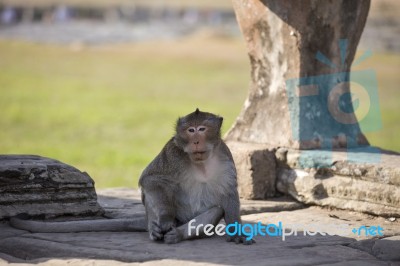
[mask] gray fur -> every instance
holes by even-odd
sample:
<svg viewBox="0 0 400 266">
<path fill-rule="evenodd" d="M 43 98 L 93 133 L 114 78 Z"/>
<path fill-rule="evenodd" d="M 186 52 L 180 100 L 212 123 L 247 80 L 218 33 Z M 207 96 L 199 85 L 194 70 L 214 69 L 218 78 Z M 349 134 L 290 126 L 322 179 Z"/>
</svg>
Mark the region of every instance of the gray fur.
<svg viewBox="0 0 400 266">
<path fill-rule="evenodd" d="M 142 189 L 142 197 L 148 221 L 148 231 L 152 240 L 163 240 L 168 243 L 174 243 L 191 238 L 187 233 L 187 223 L 194 218 L 216 225 L 223 217 L 227 223 L 241 222 L 239 211 L 240 206 L 237 188 L 236 170 L 232 156 L 228 148 L 219 135 L 223 119 L 218 116 L 196 110 L 195 112 L 178 119 L 175 136 L 166 144 L 162 150 L 143 172 L 138 183 Z M 190 151 L 191 138 L 186 131 L 187 127 L 197 128 L 201 126 L 207 126 L 207 134 L 200 140 L 204 140 L 203 149 L 207 151 L 208 157 L 200 162 L 191 160 Z M 239 236 L 229 240 L 250 244 L 253 242 L 246 242 Z M 197 142 L 197 135 L 193 135 Z"/>
</svg>

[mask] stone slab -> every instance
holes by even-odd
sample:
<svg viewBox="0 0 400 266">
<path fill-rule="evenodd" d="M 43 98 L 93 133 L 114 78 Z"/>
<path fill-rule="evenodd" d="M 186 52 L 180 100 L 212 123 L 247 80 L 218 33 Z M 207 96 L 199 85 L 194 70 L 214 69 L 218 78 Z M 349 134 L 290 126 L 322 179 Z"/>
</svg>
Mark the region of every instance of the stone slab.
<svg viewBox="0 0 400 266">
<path fill-rule="evenodd" d="M 100 205 L 104 208 L 106 217 L 113 218 L 124 218 L 139 215 L 145 215 L 145 210 L 141 200 L 140 191 L 136 189 L 118 188 L 109 188 L 98 190 L 98 200 Z M 269 200 L 248 200 L 242 199 L 240 200 L 241 206 L 241 215 L 264 212 L 271 212 L 286 211 L 305 208 L 305 205 L 288 197 L 283 196 L 281 197 L 273 198 Z"/>
<path fill-rule="evenodd" d="M 282 149 L 277 149 L 276 156 L 278 162 L 277 187 L 278 191 L 291 196 L 297 200 L 306 204 L 314 204 L 358 211 L 388 217 L 400 217 L 400 155 L 383 151 L 377 158 L 375 154 L 363 152 L 355 149 L 346 151 L 303 151 Z"/>
<path fill-rule="evenodd" d="M 382 225 L 384 229 L 384 239 L 382 240 L 368 236 L 304 236 L 300 234 L 286 238 L 284 242 L 280 237 L 269 237 L 255 236 L 257 243 L 251 246 L 237 245 L 225 242 L 223 236 L 183 242 L 175 245 L 168 245 L 151 242 L 147 233 L 123 232 L 95 232 L 73 233 L 31 233 L 9 227 L 5 221 L 0 226 L 0 264 L 8 264 L 12 262 L 19 262 L 34 263 L 40 265 L 63 265 L 67 263 L 74 265 L 123 265 L 127 263 L 153 265 L 288 265 L 387 265 L 388 259 L 394 266 L 396 257 L 386 243 L 377 244 L 387 238 L 391 241 L 399 241 L 391 236 L 400 236 L 400 221 L 396 219 L 391 221 L 382 217 L 371 216 L 363 213 L 324 208 L 316 206 L 289 211 L 265 212 L 242 216 L 244 221 L 254 223 L 260 222 L 267 223 L 276 223 L 280 221 L 287 223 L 302 223 L 335 224 L 346 223 L 350 226 L 373 225 Z M 139 204 L 140 194 L 137 190 L 121 189 L 108 189 L 99 191 L 99 201 L 107 212 L 112 210 L 116 217 L 130 217 L 125 214 L 136 215 L 142 210 Z M 379 253 L 358 248 L 356 244 L 364 241 L 372 241 Z M 378 255 L 387 253 L 385 257 Z"/>
<path fill-rule="evenodd" d="M 125 218 L 132 217 L 138 215 L 145 215 L 145 209 L 141 201 L 141 195 L 140 190 L 136 189 L 120 188 L 110 188 L 106 189 L 101 189 L 97 191 L 98 197 L 98 201 L 105 211 L 104 216 L 111 218 Z"/>
<path fill-rule="evenodd" d="M 348 246 L 355 248 L 365 251 L 375 256 L 380 259 L 385 260 L 400 261 L 400 235 L 395 235 L 397 236 L 386 237 L 378 240 L 370 239 L 365 240 L 352 243 Z"/>
<path fill-rule="evenodd" d="M 228 141 L 227 144 L 231 151 L 234 159 L 237 170 L 239 197 L 246 199 L 265 199 L 274 197 L 276 193 L 276 188 L 275 184 L 276 180 L 276 168 L 275 151 L 268 148 L 267 146 L 259 144 L 243 143 L 232 141 Z"/>
<path fill-rule="evenodd" d="M 50 217 L 61 215 L 94 215 L 101 214 L 102 210 L 98 203 L 93 180 L 88 174 L 68 165 L 56 160 L 39 156 L 31 155 L 0 155 L 0 219 L 10 217 L 22 213 L 26 213 L 33 216 L 38 215 L 44 215 Z"/>
<path fill-rule="evenodd" d="M 305 169 L 315 168 L 316 169 L 326 169 L 325 173 L 351 177 L 362 180 L 398 186 L 400 185 L 400 154 L 395 152 L 383 150 L 375 148 L 373 153 L 369 152 L 365 152 L 365 149 L 331 150 L 298 150 L 282 148 L 277 150 L 277 157 L 280 168 Z M 299 163 L 303 161 L 304 167 Z"/>
<path fill-rule="evenodd" d="M 377 239 L 377 236 L 365 235 L 362 229 L 361 234 L 350 232 L 354 228 L 358 228 L 362 226 L 381 226 L 383 229 L 383 237 L 390 237 L 400 235 L 400 219 L 390 219 L 353 211 L 343 210 L 331 208 L 327 208 L 315 206 L 305 208 L 291 211 L 270 212 L 247 215 L 243 217 L 246 221 L 261 222 L 267 224 L 272 223 L 277 224 L 280 220 L 283 224 L 292 225 L 298 224 L 311 225 L 347 225 L 342 228 L 349 228 L 351 230 L 346 232 L 346 238 L 350 238 L 357 241 L 371 239 L 374 241 Z"/>
<path fill-rule="evenodd" d="M 47 234 L 30 234 L 0 240 L 0 251 L 14 257 L 32 260 L 43 258 L 56 258 L 107 259 L 128 262 L 155 261 L 163 259 L 175 259 L 179 261 L 196 262 L 208 264 L 249 265 L 291 265 L 296 264 L 300 261 L 304 264 L 324 264 L 353 260 L 361 260 L 367 262 L 375 262 L 379 266 L 379 261 L 371 255 L 361 250 L 346 247 L 353 241 L 345 238 L 334 237 L 326 238 L 318 237 L 312 238 L 294 237 L 284 242 L 277 238 L 256 238 L 257 243 L 251 246 L 237 245 L 230 243 L 226 243 L 223 237 L 216 237 L 192 241 L 183 242 L 176 245 L 167 245 L 151 242 L 146 233 L 107 233 Z"/>
</svg>

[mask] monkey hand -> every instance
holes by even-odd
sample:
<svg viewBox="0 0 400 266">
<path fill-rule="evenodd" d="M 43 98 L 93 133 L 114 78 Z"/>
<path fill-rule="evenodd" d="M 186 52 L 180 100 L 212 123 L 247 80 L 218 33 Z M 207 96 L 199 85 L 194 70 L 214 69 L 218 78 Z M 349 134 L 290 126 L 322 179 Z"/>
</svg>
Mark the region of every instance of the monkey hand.
<svg viewBox="0 0 400 266">
<path fill-rule="evenodd" d="M 227 242 L 235 242 L 237 244 L 243 243 L 245 245 L 250 245 L 254 243 L 256 243 L 256 241 L 254 239 L 246 240 L 246 237 L 244 236 L 240 236 L 236 235 L 234 236 L 227 236 L 226 239 Z"/>
<path fill-rule="evenodd" d="M 164 235 L 164 242 L 168 244 L 174 244 L 179 242 L 183 240 L 183 235 L 179 228 L 174 227 Z"/>
<path fill-rule="evenodd" d="M 157 222 L 153 220 L 149 227 L 149 231 L 150 237 L 151 240 L 158 241 L 163 240 L 166 233 L 167 232 L 172 230 L 176 226 L 175 223 L 171 222 L 167 223 L 168 222 L 160 223 Z"/>
</svg>

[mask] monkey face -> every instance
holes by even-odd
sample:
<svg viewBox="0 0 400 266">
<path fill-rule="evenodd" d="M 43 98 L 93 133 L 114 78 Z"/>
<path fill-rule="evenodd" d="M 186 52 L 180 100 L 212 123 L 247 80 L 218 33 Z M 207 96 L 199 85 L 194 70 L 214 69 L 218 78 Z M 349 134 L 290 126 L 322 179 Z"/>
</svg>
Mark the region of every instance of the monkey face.
<svg viewBox="0 0 400 266">
<path fill-rule="evenodd" d="M 207 135 L 208 127 L 203 125 L 198 126 L 191 126 L 186 129 L 186 139 L 188 140 L 187 144 L 184 148 L 184 151 L 189 154 L 190 159 L 194 162 L 200 162 L 206 160 L 209 156 L 213 146 L 212 144 L 207 142 Z"/>
<path fill-rule="evenodd" d="M 196 111 L 182 118 L 179 118 L 177 123 L 176 134 L 174 138 L 175 144 L 188 154 L 191 161 L 196 163 L 204 161 L 210 156 L 214 147 L 221 141 L 220 130 L 222 124 L 223 118 L 210 113 L 202 112 L 196 109 Z"/>
</svg>

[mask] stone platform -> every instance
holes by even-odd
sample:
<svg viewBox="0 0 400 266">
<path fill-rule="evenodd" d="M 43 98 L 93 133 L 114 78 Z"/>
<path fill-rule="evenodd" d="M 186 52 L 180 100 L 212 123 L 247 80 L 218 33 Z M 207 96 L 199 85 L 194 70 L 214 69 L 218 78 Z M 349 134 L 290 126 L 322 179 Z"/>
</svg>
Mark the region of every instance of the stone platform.
<svg viewBox="0 0 400 266">
<path fill-rule="evenodd" d="M 215 237 L 184 242 L 172 245 L 150 242 L 147 233 L 121 232 L 47 233 L 32 233 L 11 228 L 5 220 L 0 225 L 0 265 L 7 265 L 13 263 L 45 265 L 122 265 L 128 263 L 150 265 L 311 265 L 384 265 L 400 263 L 400 221 L 396 219 L 387 219 L 356 212 L 316 207 L 306 207 L 289 199 L 284 198 L 273 201 L 247 201 L 242 203 L 242 213 L 254 213 L 242 216 L 244 222 L 276 223 L 280 221 L 285 224 L 329 224 L 333 225 L 348 224 L 349 228 L 380 225 L 384 230 L 384 237 L 349 234 L 345 236 L 304 236 L 300 230 L 298 236 L 287 236 L 284 242 L 281 237 L 271 237 L 255 236 L 257 243 L 251 246 L 237 245 L 225 242 L 224 237 Z M 129 217 L 145 212 L 140 202 L 140 194 L 137 190 L 123 189 L 98 190 L 99 204 L 104 208 L 106 217 Z"/>
</svg>

